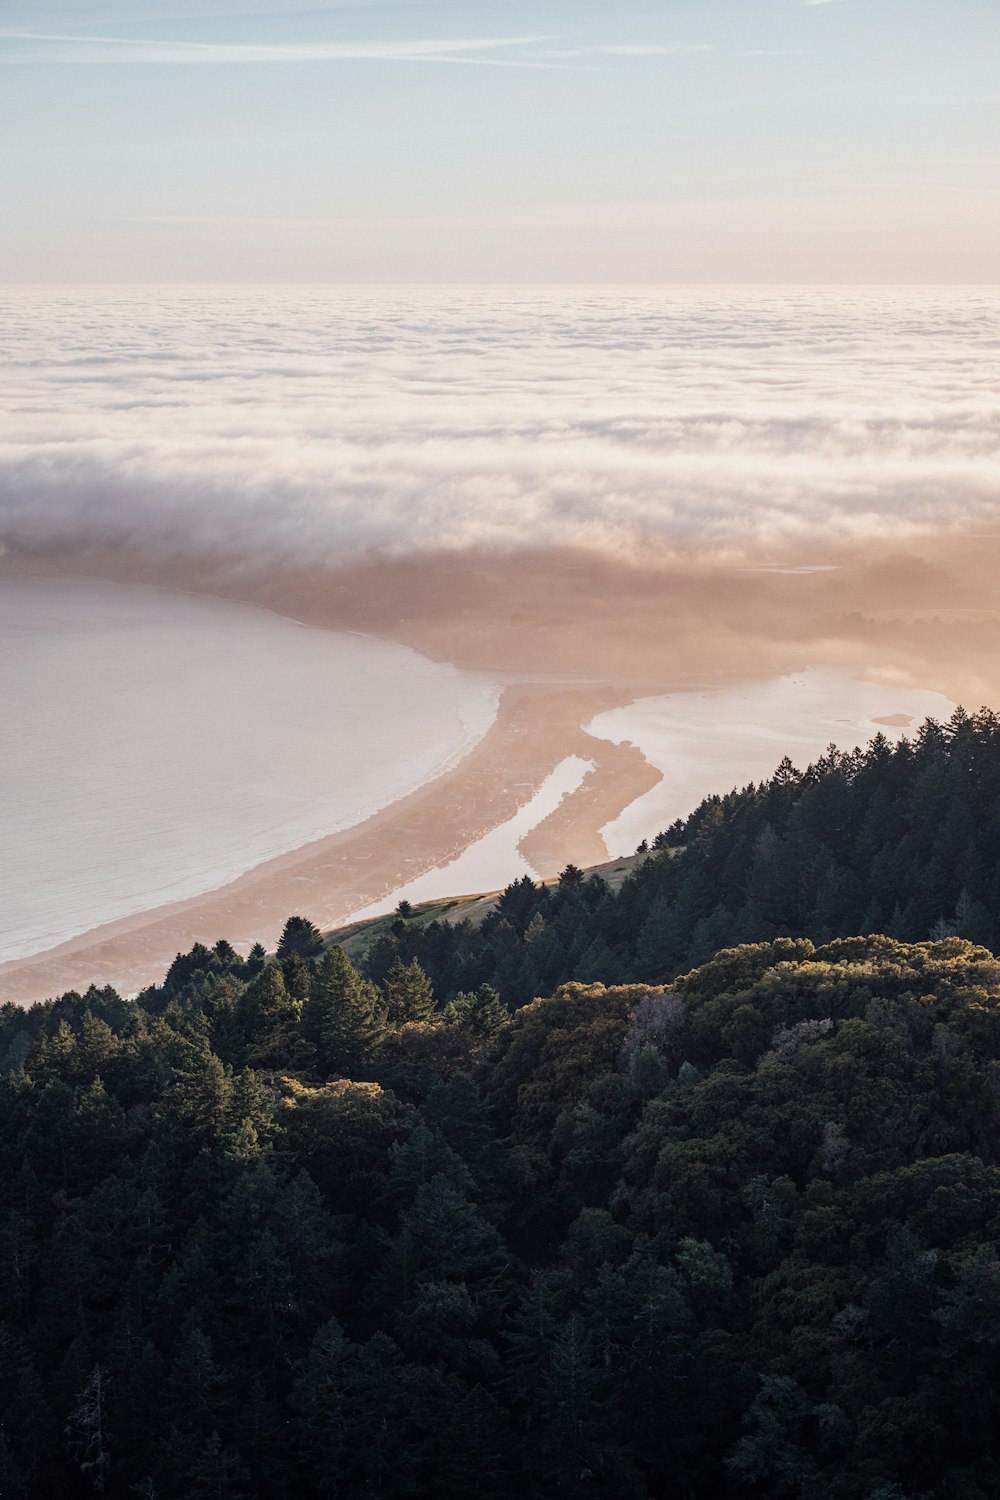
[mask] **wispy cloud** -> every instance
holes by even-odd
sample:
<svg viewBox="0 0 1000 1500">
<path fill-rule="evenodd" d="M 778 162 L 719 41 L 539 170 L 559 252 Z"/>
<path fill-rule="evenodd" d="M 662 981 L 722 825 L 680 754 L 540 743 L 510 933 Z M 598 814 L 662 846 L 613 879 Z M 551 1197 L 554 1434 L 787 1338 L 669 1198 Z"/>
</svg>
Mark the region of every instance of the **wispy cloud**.
<svg viewBox="0 0 1000 1500">
<path fill-rule="evenodd" d="M 710 45 L 619 44 L 594 47 L 586 50 L 606 55 L 621 56 L 677 56 L 709 52 L 715 49 Z"/>
<path fill-rule="evenodd" d="M 19 44 L 8 50 L 0 46 L 0 63 L 133 64 L 246 64 L 305 63 L 365 60 L 470 63 L 534 68 L 545 65 L 531 58 L 491 57 L 490 53 L 539 44 L 550 39 L 544 36 L 421 39 L 393 42 L 351 43 L 312 42 L 291 44 L 277 43 L 255 44 L 149 40 L 117 37 L 0 31 L 0 42 Z"/>
<path fill-rule="evenodd" d="M 538 55 L 566 60 L 600 57 L 657 58 L 673 58 L 715 52 L 715 47 L 709 44 L 693 45 L 677 45 L 650 43 L 591 45 L 550 49 Z"/>
</svg>

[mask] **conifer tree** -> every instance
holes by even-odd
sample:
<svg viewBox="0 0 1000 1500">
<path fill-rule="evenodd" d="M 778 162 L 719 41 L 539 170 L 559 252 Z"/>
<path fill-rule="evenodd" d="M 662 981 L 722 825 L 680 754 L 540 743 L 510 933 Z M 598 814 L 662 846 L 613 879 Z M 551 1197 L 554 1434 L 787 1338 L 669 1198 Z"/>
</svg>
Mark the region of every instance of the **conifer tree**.
<svg viewBox="0 0 1000 1500">
<path fill-rule="evenodd" d="M 290 1402 L 297 1414 L 294 1430 L 296 1447 L 305 1461 L 314 1493 L 319 1496 L 340 1496 L 343 1492 L 343 1460 L 346 1394 L 350 1374 L 349 1367 L 350 1345 L 338 1320 L 334 1316 L 323 1323 L 314 1336 L 307 1355 L 297 1364 Z"/>
<path fill-rule="evenodd" d="M 104 1073 L 120 1046 L 110 1026 L 87 1010 L 82 1018 L 80 1038 L 78 1044 L 80 1074 L 83 1079 L 92 1080 L 96 1074 Z"/>
<path fill-rule="evenodd" d="M 189 1472 L 186 1491 L 187 1500 L 244 1500 L 250 1492 L 244 1486 L 249 1477 L 233 1450 L 223 1447 L 217 1431 L 213 1430 L 205 1442 Z"/>
<path fill-rule="evenodd" d="M 248 1042 L 260 1042 L 283 1022 L 295 1017 L 298 1006 L 288 993 L 280 966 L 269 962 L 254 978 L 241 996 L 237 1006 L 237 1018 Z"/>
<path fill-rule="evenodd" d="M 314 1048 L 320 1069 L 324 1074 L 335 1071 L 351 1077 L 369 1063 L 383 1036 L 385 1027 L 383 1006 L 377 988 L 358 973 L 342 947 L 338 945 L 325 950 L 312 984 L 312 992 L 302 1008 L 301 1033 Z"/>
<path fill-rule="evenodd" d="M 305 959 L 314 957 L 321 952 L 323 944 L 321 932 L 311 920 L 300 916 L 291 916 L 287 920 L 277 946 L 276 955 L 280 962 L 294 953 Z"/>
<path fill-rule="evenodd" d="M 311 970 L 309 965 L 297 952 L 293 952 L 281 961 L 281 965 L 286 991 L 292 999 L 301 1004 L 307 999 L 311 988 Z"/>
<path fill-rule="evenodd" d="M 434 999 L 431 983 L 418 960 L 414 958 L 406 965 L 398 955 L 387 974 L 384 986 L 389 1023 L 397 1027 L 411 1021 L 424 1021 L 430 1018 L 434 1010 Z"/>
<path fill-rule="evenodd" d="M 255 942 L 251 948 L 244 966 L 244 972 L 249 975 L 259 972 L 266 962 L 266 950 L 260 942 Z"/>
<path fill-rule="evenodd" d="M 503 1004 L 497 991 L 490 985 L 483 983 L 476 992 L 471 994 L 460 992 L 442 1013 L 448 1023 L 464 1025 L 483 1038 L 494 1038 L 510 1018 L 510 1013 Z"/>
</svg>

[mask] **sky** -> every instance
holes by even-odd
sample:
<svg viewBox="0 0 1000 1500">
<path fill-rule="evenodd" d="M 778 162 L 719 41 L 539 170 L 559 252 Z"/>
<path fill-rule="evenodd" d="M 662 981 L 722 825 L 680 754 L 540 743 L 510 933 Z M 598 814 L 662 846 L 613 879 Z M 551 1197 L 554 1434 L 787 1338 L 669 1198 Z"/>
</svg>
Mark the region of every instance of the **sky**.
<svg viewBox="0 0 1000 1500">
<path fill-rule="evenodd" d="M 451 283 L 991 283 L 997 280 L 1000 210 L 1000 9 L 997 0 L 435 0 L 302 4 L 284 0 L 4 0 L 0 10 L 0 198 L 4 205 L 0 279 L 8 282 Z"/>
</svg>

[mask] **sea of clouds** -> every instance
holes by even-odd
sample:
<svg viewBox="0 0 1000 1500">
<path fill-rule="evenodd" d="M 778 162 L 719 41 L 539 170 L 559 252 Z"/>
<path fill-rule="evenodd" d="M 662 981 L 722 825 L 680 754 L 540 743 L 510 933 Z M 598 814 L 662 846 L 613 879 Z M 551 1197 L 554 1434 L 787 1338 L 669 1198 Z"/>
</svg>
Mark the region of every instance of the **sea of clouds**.
<svg viewBox="0 0 1000 1500">
<path fill-rule="evenodd" d="M 466 547 L 584 546 L 646 555 L 650 548 L 755 551 L 815 562 L 829 544 L 944 525 L 974 531 L 1000 521 L 1000 291 L 987 289 L 368 289 L 254 288 L 5 289 L 0 295 L 5 376 L 0 394 L 0 545 L 9 550 L 93 545 L 338 563 L 370 554 Z"/>
</svg>

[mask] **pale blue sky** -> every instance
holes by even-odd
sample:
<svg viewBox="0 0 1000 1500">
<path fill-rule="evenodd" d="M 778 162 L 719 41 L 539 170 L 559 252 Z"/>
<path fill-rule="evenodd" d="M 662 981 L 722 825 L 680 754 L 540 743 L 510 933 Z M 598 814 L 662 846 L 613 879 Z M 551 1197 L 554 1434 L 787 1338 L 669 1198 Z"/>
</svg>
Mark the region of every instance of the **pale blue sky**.
<svg viewBox="0 0 1000 1500">
<path fill-rule="evenodd" d="M 540 281 L 993 282 L 1000 257 L 1000 4 L 995 0 L 573 0 L 485 0 L 301 5 L 285 0 L 3 0 L 0 24 L 0 192 L 4 206 L 0 278 L 17 281 Z"/>
</svg>

